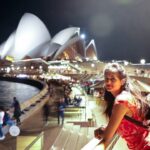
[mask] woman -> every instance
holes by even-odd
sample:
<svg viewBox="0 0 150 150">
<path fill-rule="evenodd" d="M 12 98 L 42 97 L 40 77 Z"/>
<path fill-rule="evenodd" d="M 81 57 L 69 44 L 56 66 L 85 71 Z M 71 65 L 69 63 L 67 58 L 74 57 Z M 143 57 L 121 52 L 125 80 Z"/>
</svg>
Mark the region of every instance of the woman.
<svg viewBox="0 0 150 150">
<path fill-rule="evenodd" d="M 125 116 L 127 116 L 139 121 L 143 121 L 144 119 L 144 113 L 142 113 L 147 111 L 147 107 L 142 102 L 140 92 L 137 92 L 133 87 L 131 83 L 129 83 L 129 79 L 128 79 L 124 69 L 122 66 L 116 63 L 107 64 L 104 70 L 104 79 L 105 91 L 104 98 L 107 103 L 105 113 L 109 118 L 109 122 L 107 126 L 103 131 L 99 129 L 95 130 L 95 136 L 96 138 L 101 139 L 102 137 L 102 142 L 101 142 L 96 146 L 95 150 L 104 150 L 109 144 L 115 133 L 117 133 L 123 137 L 126 141 L 129 149 L 132 150 L 150 150 L 150 135 L 148 129 L 147 129 L 143 127 L 139 126 L 125 118 Z"/>
</svg>

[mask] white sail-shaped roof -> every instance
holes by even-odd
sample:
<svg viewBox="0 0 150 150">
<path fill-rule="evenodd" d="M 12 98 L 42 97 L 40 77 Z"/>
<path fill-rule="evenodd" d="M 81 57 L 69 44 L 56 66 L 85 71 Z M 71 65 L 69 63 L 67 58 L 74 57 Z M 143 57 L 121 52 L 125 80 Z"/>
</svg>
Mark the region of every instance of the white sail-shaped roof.
<svg viewBox="0 0 150 150">
<path fill-rule="evenodd" d="M 85 56 L 85 52 L 84 51 L 85 47 L 85 43 L 84 43 L 83 39 L 78 36 L 75 37 L 71 39 L 59 48 L 54 57 L 53 58 L 54 60 L 58 58 L 59 56 L 60 55 L 64 52 L 66 51 L 68 54 L 70 58 L 75 58 L 77 55 L 81 58 Z"/>
<path fill-rule="evenodd" d="M 58 44 L 63 45 L 74 36 L 77 35 L 81 34 L 80 33 L 80 28 L 78 27 L 70 27 L 68 28 L 67 28 L 59 32 L 53 37 L 51 42 L 53 43 L 57 43 Z"/>
<path fill-rule="evenodd" d="M 17 29 L 16 32 L 15 40 L 14 45 L 14 50 L 11 51 L 11 55 L 15 58 L 13 59 L 21 59 L 23 58 L 29 53 L 37 47 L 41 45 L 46 42 L 51 40 L 51 36 L 50 36 L 49 32 L 44 24 L 39 18 L 32 14 L 28 13 L 24 14 L 20 21 Z"/>
<path fill-rule="evenodd" d="M 50 41 L 45 41 L 47 42 L 43 43 L 37 47 L 36 47 L 30 51 L 27 55 L 28 56 L 32 58 L 36 58 L 43 57 L 48 55 L 48 53 L 50 46 Z"/>
<path fill-rule="evenodd" d="M 16 32 L 15 30 L 8 38 L 4 44 L 4 46 L 2 50 L 1 56 L 2 60 L 6 55 L 11 55 L 11 53 L 14 49 L 14 45 Z"/>
<path fill-rule="evenodd" d="M 64 55 L 68 56 L 68 58 L 73 59 L 78 57 L 82 58 L 86 56 L 91 58 L 92 59 L 93 57 L 97 57 L 96 47 L 94 41 L 95 40 L 91 40 L 85 51 L 85 41 L 80 36 L 80 28 L 78 27 L 71 27 L 64 29 L 56 34 L 52 39 L 48 30 L 44 24 L 39 18 L 32 14 L 28 13 L 27 13 L 22 16 L 22 17 L 17 28 L 17 30 L 10 35 L 7 41 L 0 45 L 0 52 L 1 58 L 3 58 L 8 55 L 12 57 L 16 60 L 20 60 L 28 57 L 31 58 L 49 57 L 50 58 L 57 59 L 59 55 L 60 57 Z"/>
<path fill-rule="evenodd" d="M 5 46 L 6 41 L 4 42 L 0 45 L 0 54 L 1 58 L 2 58 L 4 46 Z"/>
<path fill-rule="evenodd" d="M 96 59 L 97 59 L 97 52 L 95 44 L 95 41 L 93 39 L 89 42 L 88 47 L 87 45 L 85 52 L 86 50 L 86 57 L 93 60 Z"/>
<path fill-rule="evenodd" d="M 51 41 L 48 54 L 48 56 L 54 55 L 52 54 L 54 53 L 62 46 L 56 43 L 52 43 Z"/>
</svg>

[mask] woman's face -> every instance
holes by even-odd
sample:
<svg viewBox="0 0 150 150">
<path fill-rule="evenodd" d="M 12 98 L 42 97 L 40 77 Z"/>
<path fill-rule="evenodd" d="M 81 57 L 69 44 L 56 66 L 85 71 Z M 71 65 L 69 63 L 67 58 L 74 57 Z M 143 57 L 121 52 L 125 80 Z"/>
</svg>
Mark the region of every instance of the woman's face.
<svg viewBox="0 0 150 150">
<path fill-rule="evenodd" d="M 123 84 L 123 79 L 122 81 L 119 77 L 119 73 L 110 72 L 106 72 L 105 75 L 105 86 L 106 90 L 110 92 L 115 96 L 116 96 L 121 92 L 121 88 Z"/>
</svg>

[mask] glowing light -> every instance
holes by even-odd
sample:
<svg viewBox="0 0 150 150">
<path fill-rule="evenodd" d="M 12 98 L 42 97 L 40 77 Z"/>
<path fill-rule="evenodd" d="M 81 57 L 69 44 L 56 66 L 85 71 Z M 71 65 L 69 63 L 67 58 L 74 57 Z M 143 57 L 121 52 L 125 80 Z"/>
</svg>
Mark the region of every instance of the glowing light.
<svg viewBox="0 0 150 150">
<path fill-rule="evenodd" d="M 80 37 L 83 39 L 85 39 L 86 35 L 85 37 L 85 34 L 81 34 Z"/>
<path fill-rule="evenodd" d="M 96 55 L 94 58 L 93 56 L 93 60 L 97 60 L 97 59 Z"/>
<path fill-rule="evenodd" d="M 78 68 L 79 67 L 78 64 L 75 64 L 75 67 Z"/>
<path fill-rule="evenodd" d="M 31 66 L 31 69 L 34 69 L 34 66 Z"/>
<path fill-rule="evenodd" d="M 124 61 L 124 65 L 127 66 L 129 63 L 130 62 Z"/>
<path fill-rule="evenodd" d="M 42 67 L 44 66 L 39 66 L 40 69 L 44 68 Z"/>
<path fill-rule="evenodd" d="M 21 69 L 19 68 L 21 67 L 17 67 L 17 70 Z"/>
<path fill-rule="evenodd" d="M 87 56 L 86 58 L 87 62 L 89 59 Z"/>
<path fill-rule="evenodd" d="M 6 56 L 6 58 L 5 59 L 12 62 L 14 61 L 14 58 L 10 56 Z"/>
<path fill-rule="evenodd" d="M 91 67 L 95 67 L 95 64 L 91 64 Z"/>
<path fill-rule="evenodd" d="M 19 78 L 23 78 L 30 77 L 28 75 L 24 74 L 20 74 L 16 76 Z"/>
<path fill-rule="evenodd" d="M 141 64 L 145 64 L 146 62 L 146 60 L 145 59 L 141 59 L 140 62 Z"/>
<path fill-rule="evenodd" d="M 9 68 L 11 67 L 7 67 L 6 71 L 8 72 L 6 73 L 9 73 L 11 69 Z"/>
</svg>

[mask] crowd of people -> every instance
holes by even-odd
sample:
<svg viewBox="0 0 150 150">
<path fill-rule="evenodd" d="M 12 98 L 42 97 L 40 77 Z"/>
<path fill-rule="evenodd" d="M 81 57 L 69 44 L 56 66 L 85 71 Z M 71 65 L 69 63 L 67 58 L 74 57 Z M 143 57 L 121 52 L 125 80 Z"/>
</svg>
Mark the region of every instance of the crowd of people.
<svg viewBox="0 0 150 150">
<path fill-rule="evenodd" d="M 10 107 L 5 107 L 1 106 L 0 109 L 0 140 L 6 139 L 5 138 L 5 136 L 3 132 L 2 128 L 7 125 L 10 127 L 14 125 L 20 125 L 21 123 L 20 119 L 21 113 L 20 103 L 19 102 L 15 96 L 13 99 L 13 101 Z"/>
</svg>

